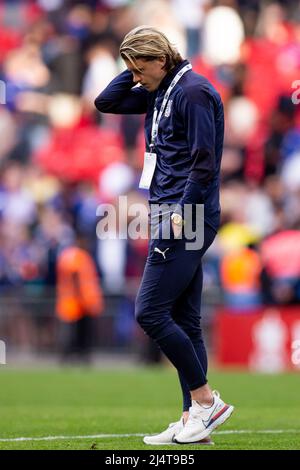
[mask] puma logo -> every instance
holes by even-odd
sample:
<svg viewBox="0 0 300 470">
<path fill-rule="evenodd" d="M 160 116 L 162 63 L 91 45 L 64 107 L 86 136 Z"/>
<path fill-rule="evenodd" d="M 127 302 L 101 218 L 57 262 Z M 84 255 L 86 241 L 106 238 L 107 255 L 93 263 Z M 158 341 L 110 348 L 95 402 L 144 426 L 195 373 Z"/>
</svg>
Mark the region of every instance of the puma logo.
<svg viewBox="0 0 300 470">
<path fill-rule="evenodd" d="M 155 247 L 154 252 L 156 252 L 160 253 L 163 257 L 165 259 L 166 259 L 166 255 L 165 254 L 169 249 L 170 248 L 165 249 L 167 250 L 161 251 L 159 248 Z"/>
</svg>

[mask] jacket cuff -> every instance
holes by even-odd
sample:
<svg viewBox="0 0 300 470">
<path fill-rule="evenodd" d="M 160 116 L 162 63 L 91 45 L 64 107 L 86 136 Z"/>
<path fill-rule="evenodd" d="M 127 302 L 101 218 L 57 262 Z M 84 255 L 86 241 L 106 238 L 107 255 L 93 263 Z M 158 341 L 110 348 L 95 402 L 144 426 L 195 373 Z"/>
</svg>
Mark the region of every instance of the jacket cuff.
<svg viewBox="0 0 300 470">
<path fill-rule="evenodd" d="M 188 180 L 186 186 L 184 193 L 182 197 L 178 202 L 174 210 L 175 214 L 176 213 L 182 214 L 184 207 L 185 204 L 195 205 L 198 204 L 204 204 L 205 201 L 205 197 L 206 189 L 200 186 L 199 182 L 195 182 L 191 180 Z"/>
</svg>

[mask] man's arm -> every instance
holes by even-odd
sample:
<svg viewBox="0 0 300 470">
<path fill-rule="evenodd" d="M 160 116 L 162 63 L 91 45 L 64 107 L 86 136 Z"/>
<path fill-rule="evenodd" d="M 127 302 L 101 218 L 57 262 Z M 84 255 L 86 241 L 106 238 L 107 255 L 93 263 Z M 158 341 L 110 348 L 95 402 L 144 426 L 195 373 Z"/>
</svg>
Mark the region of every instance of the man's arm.
<svg viewBox="0 0 300 470">
<path fill-rule="evenodd" d="M 195 98 L 190 94 L 186 94 L 181 97 L 180 102 L 180 109 L 185 123 L 187 139 L 190 151 L 193 161 L 192 165 L 181 200 L 178 202 L 182 209 L 185 204 L 203 204 L 205 201 L 205 194 L 206 190 L 214 176 L 216 167 L 215 154 L 215 125 L 214 110 L 212 101 L 205 93 L 200 91 Z"/>
<path fill-rule="evenodd" d="M 148 98 L 149 92 L 142 87 L 137 87 L 133 88 L 135 84 L 134 85 L 132 74 L 130 71 L 126 70 L 113 79 L 110 83 L 99 95 L 95 100 L 95 105 L 98 110 L 104 113 L 121 114 L 141 114 L 146 113 L 147 109 Z"/>
</svg>

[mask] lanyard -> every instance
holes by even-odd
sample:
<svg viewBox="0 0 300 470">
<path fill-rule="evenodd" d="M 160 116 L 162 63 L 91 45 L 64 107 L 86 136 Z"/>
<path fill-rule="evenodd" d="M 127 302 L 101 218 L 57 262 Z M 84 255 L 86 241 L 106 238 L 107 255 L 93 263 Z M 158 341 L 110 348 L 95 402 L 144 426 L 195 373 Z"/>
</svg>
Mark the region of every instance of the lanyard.
<svg viewBox="0 0 300 470">
<path fill-rule="evenodd" d="M 152 126 L 151 133 L 151 138 L 150 151 L 154 147 L 156 138 L 158 134 L 159 123 L 164 112 L 171 93 L 173 89 L 182 76 L 189 70 L 193 68 L 191 64 L 188 64 L 180 70 L 176 75 L 172 81 L 169 87 L 164 96 L 162 104 L 159 113 L 158 110 L 155 105 L 153 116 Z M 157 100 L 159 98 L 156 98 L 156 102 Z"/>
</svg>

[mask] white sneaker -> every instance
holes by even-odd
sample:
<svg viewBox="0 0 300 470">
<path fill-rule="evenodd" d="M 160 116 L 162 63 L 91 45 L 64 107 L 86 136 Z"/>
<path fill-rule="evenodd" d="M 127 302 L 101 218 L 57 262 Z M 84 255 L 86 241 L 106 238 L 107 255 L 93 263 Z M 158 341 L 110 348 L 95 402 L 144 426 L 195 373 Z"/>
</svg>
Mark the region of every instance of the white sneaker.
<svg viewBox="0 0 300 470">
<path fill-rule="evenodd" d="M 159 434 L 144 437 L 143 440 L 144 443 L 150 445 L 162 445 L 175 444 L 174 438 L 182 431 L 184 427 L 183 418 L 182 418 L 177 422 L 171 423 L 168 428 Z M 210 438 L 207 438 L 198 443 L 200 444 L 209 445 L 214 445 Z"/>
<path fill-rule="evenodd" d="M 219 393 L 214 391 L 213 393 L 214 401 L 212 406 L 208 408 L 201 406 L 198 402 L 193 400 L 189 412 L 189 417 L 185 425 L 179 433 L 175 436 L 174 441 L 181 444 L 194 443 L 208 437 L 212 431 L 225 422 L 231 415 L 234 409 L 233 406 L 225 404 L 221 399 Z"/>
<path fill-rule="evenodd" d="M 156 445 L 161 445 L 170 444 L 174 443 L 173 438 L 182 430 L 184 426 L 182 417 L 178 422 L 172 423 L 168 426 L 168 428 L 159 434 L 154 435 L 150 436 L 145 436 L 143 440 L 145 444 Z"/>
</svg>

